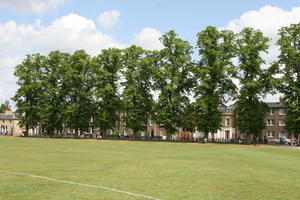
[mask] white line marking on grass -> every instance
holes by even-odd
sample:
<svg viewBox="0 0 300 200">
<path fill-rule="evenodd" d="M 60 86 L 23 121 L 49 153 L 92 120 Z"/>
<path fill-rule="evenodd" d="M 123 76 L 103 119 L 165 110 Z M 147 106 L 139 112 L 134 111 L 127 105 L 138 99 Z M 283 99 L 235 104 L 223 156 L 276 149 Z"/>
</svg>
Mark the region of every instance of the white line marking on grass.
<svg viewBox="0 0 300 200">
<path fill-rule="evenodd" d="M 2 170 L 0 168 L 0 172 L 5 173 L 18 175 L 29 176 L 29 177 L 43 179 L 52 181 L 56 182 L 65 183 L 69 184 L 82 186 L 86 187 L 95 188 L 112 191 L 120 193 L 129 195 L 131 196 L 142 197 L 146 199 L 157 200 L 161 200 L 150 196 L 139 194 L 128 192 L 116 189 L 103 186 L 92 185 L 88 184 L 84 184 L 75 182 L 60 180 L 47 177 L 30 174 L 25 173 L 17 172 Z"/>
</svg>

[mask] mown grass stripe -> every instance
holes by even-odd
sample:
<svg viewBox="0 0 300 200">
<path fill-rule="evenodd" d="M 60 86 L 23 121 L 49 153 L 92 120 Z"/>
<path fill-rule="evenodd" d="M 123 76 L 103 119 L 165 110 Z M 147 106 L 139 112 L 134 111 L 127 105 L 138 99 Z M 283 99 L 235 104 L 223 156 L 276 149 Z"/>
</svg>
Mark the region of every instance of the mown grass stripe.
<svg viewBox="0 0 300 200">
<path fill-rule="evenodd" d="M 148 196 L 146 195 L 133 193 L 116 189 L 103 186 L 94 185 L 79 183 L 70 181 L 60 180 L 48 177 L 35 175 L 26 173 L 9 171 L 0 169 L 0 172 L 10 174 L 20 175 L 24 176 L 28 176 L 34 178 L 44 179 L 47 180 L 61 183 L 65 183 L 69 184 L 83 186 L 85 187 L 96 188 L 111 191 L 120 193 L 125 194 L 132 196 L 141 197 L 146 199 L 157 200 L 161 200 L 150 196 Z"/>
</svg>

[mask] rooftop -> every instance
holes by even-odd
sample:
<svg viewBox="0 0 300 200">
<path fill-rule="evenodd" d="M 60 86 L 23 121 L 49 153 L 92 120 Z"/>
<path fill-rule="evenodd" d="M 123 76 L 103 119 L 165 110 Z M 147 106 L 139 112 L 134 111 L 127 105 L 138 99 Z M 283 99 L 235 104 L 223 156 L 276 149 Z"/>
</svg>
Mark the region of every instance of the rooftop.
<svg viewBox="0 0 300 200">
<path fill-rule="evenodd" d="M 0 113 L 0 120 L 19 120 L 19 119 L 11 109 L 7 109 L 6 108 L 5 113 Z"/>
<path fill-rule="evenodd" d="M 265 103 L 269 106 L 268 107 L 274 108 L 278 108 L 287 107 L 283 105 L 279 102 L 267 102 Z"/>
</svg>

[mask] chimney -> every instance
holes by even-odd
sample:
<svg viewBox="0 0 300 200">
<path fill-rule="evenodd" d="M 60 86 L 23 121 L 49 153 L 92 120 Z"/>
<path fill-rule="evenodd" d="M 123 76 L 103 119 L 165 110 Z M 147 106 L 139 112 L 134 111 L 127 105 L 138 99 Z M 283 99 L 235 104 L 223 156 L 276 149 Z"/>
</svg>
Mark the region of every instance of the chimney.
<svg viewBox="0 0 300 200">
<path fill-rule="evenodd" d="M 7 108 L 6 110 L 5 108 L 4 114 L 7 115 L 12 115 L 13 114 L 12 110 Z"/>
<path fill-rule="evenodd" d="M 279 96 L 279 101 L 282 102 L 284 98 L 284 96 Z"/>
</svg>

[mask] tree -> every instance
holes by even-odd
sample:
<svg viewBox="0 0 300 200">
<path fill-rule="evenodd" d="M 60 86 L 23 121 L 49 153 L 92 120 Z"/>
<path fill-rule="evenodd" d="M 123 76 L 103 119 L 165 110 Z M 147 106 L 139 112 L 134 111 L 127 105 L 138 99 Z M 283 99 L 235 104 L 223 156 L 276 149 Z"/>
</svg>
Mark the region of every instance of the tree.
<svg viewBox="0 0 300 200">
<path fill-rule="evenodd" d="M 261 100 L 267 93 L 272 92 L 274 80 L 272 76 L 276 71 L 276 67 L 272 66 L 264 70 L 261 66 L 265 63 L 261 55 L 262 51 L 267 53 L 269 39 L 263 36 L 263 32 L 249 28 L 245 28 L 239 33 L 237 41 L 237 53 L 239 61 L 238 72 L 237 77 L 240 83 L 240 90 L 237 102 L 236 101 L 237 122 L 237 126 L 241 133 L 246 133 L 248 142 L 250 142 L 252 135 L 260 136 L 262 130 L 265 126 L 264 118 L 267 112 L 267 105 Z"/>
<path fill-rule="evenodd" d="M 235 55 L 235 51 L 236 47 L 234 43 L 235 36 L 233 32 L 225 30 L 219 31 L 214 27 L 209 26 L 203 31 L 198 34 L 198 38 L 197 47 L 199 50 L 200 61 L 196 66 L 194 70 L 195 79 L 194 96 L 196 101 L 194 105 L 194 109 L 196 120 L 197 129 L 205 133 L 205 138 L 207 138 L 209 133 L 215 133 L 221 126 L 222 114 L 219 109 L 224 106 L 227 101 L 233 98 L 236 92 L 236 87 L 232 80 L 235 74 L 235 68 L 232 62 L 232 59 Z"/>
<path fill-rule="evenodd" d="M 119 72 L 121 68 L 122 64 L 122 55 L 120 50 L 116 49 L 110 49 L 106 50 L 103 50 L 102 53 L 92 59 L 91 64 L 91 68 L 93 76 L 93 92 L 94 104 L 93 102 L 95 108 L 93 113 L 94 119 L 93 119 L 95 127 L 99 127 L 106 134 L 106 129 L 113 129 L 118 119 L 117 113 L 120 108 L 120 99 L 118 89 L 118 81 L 120 77 Z"/>
<path fill-rule="evenodd" d="M 279 34 L 280 38 L 277 43 L 280 48 L 280 52 L 277 64 L 279 72 L 282 76 L 279 80 L 279 91 L 284 94 L 283 102 L 287 107 L 287 115 L 285 120 L 286 124 L 285 128 L 288 132 L 296 137 L 297 135 L 300 141 L 299 134 L 300 136 L 300 23 L 296 24 L 292 24 L 287 27 L 283 27 L 279 30 Z"/>
<path fill-rule="evenodd" d="M 55 131 L 60 131 L 64 128 L 64 124 L 66 116 L 65 112 L 66 108 L 67 98 L 67 92 L 68 94 L 67 85 L 66 75 L 70 67 L 70 55 L 66 53 L 62 53 L 58 51 L 52 51 L 46 58 L 43 72 L 42 81 L 43 86 L 45 93 L 44 91 L 43 99 L 41 99 L 43 105 L 41 109 L 43 114 L 42 115 L 42 119 L 41 123 L 44 130 L 46 130 L 47 134 L 52 136 Z"/>
<path fill-rule="evenodd" d="M 41 101 L 43 98 L 43 90 L 44 90 L 42 82 L 41 83 L 42 70 L 45 63 L 45 57 L 39 54 L 35 54 L 31 55 L 27 55 L 26 59 L 24 59 L 22 63 L 17 66 L 14 74 L 18 79 L 17 83 L 19 87 L 13 99 L 16 103 L 17 110 L 16 111 L 20 119 L 20 123 L 21 127 L 25 127 L 26 133 L 24 134 L 28 135 L 29 129 L 31 128 L 33 129 L 37 127 L 40 121 L 41 117 Z"/>
<path fill-rule="evenodd" d="M 151 92 L 152 86 L 153 58 L 149 55 L 150 53 L 137 46 L 132 46 L 124 50 L 123 64 L 124 66 L 123 71 L 123 75 L 126 80 L 122 83 L 124 87 L 122 96 L 123 98 L 124 122 L 126 122 L 126 127 L 131 128 L 135 137 L 138 133 L 147 129 L 147 123 L 151 116 L 151 112 L 152 108 L 153 100 Z"/>
<path fill-rule="evenodd" d="M 6 109 L 10 109 L 12 107 L 9 105 L 9 101 L 7 100 L 3 103 L 1 103 L 0 108 L 0 113 L 4 113 Z"/>
<path fill-rule="evenodd" d="M 180 127 L 182 123 L 182 119 L 185 108 L 189 101 L 188 96 L 188 91 L 191 85 L 191 78 L 190 80 L 192 62 L 191 60 L 192 48 L 187 41 L 180 39 L 175 32 L 172 30 L 162 36 L 161 40 L 164 46 L 164 48 L 159 53 L 157 57 L 156 67 L 155 82 L 156 88 L 159 93 L 157 105 L 156 103 L 155 108 L 155 114 L 156 112 L 155 121 L 166 129 L 169 138 L 177 131 L 177 127 Z"/>
<path fill-rule="evenodd" d="M 92 86 L 92 77 L 90 67 L 90 56 L 83 50 L 77 50 L 70 58 L 70 68 L 66 74 L 68 94 L 67 93 L 68 102 L 67 100 L 66 115 L 67 125 L 70 129 L 75 130 L 75 137 L 78 137 L 78 133 L 82 134 L 85 131 L 89 131 L 92 114 L 92 94 L 91 90 Z"/>
</svg>

